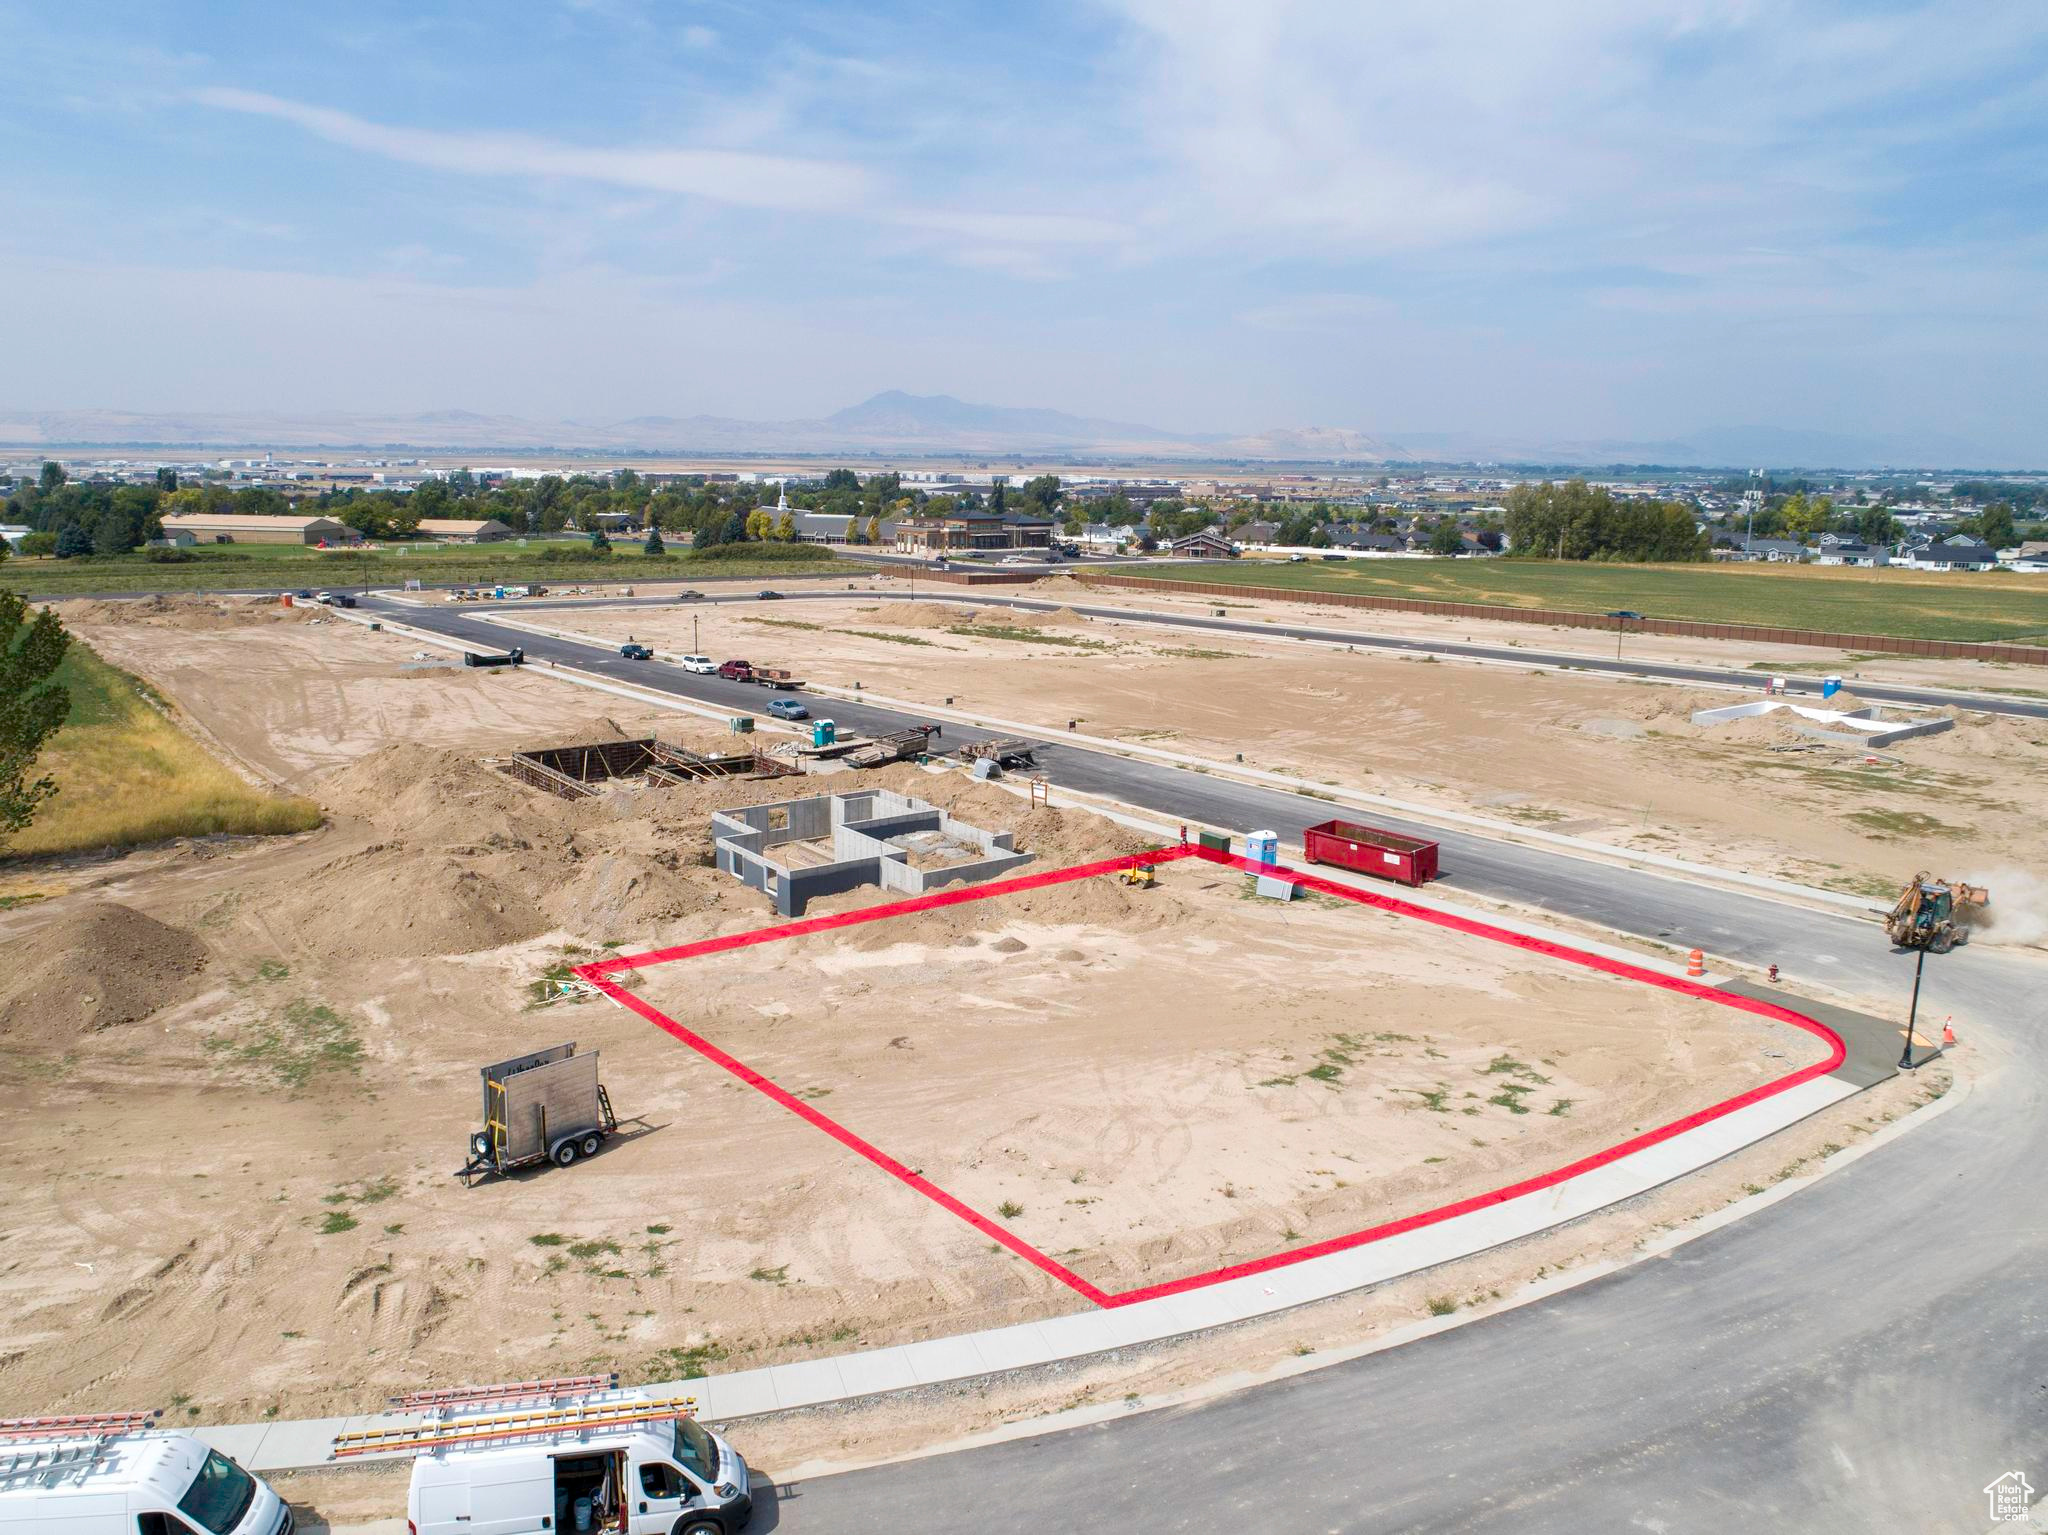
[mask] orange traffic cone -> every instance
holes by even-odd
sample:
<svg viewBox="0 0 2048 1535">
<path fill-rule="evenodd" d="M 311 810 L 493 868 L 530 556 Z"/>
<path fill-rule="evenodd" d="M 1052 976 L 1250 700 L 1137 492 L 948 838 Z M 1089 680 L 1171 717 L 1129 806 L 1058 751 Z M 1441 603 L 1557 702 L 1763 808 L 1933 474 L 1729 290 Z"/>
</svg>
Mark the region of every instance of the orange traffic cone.
<svg viewBox="0 0 2048 1535">
<path fill-rule="evenodd" d="M 1957 1042 L 1955 1033 L 1953 1029 L 1951 1016 L 1944 1019 L 1942 1034 L 1942 1044 L 1944 1048 L 1953 1047 Z"/>
<path fill-rule="evenodd" d="M 1704 956 L 1702 950 L 1695 948 L 1689 952 L 1687 969 L 1686 974 L 1690 977 L 1699 977 L 1705 974 Z"/>
</svg>

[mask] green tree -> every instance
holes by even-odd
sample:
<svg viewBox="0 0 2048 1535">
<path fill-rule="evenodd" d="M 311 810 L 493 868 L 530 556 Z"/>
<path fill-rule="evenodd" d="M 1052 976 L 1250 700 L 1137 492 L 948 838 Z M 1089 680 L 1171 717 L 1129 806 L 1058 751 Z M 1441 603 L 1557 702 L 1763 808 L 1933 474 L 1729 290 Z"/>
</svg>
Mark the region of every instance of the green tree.
<svg viewBox="0 0 2048 1535">
<path fill-rule="evenodd" d="M 1050 519 L 1054 517 L 1064 494 L 1059 476 L 1045 475 L 1032 478 L 1022 489 L 1021 496 L 1026 511 L 1034 515 Z"/>
<path fill-rule="evenodd" d="M 993 481 L 988 502 L 989 510 L 999 515 L 1004 514 L 1007 509 L 1007 478 L 998 475 Z"/>
<path fill-rule="evenodd" d="M 1439 521 L 1431 532 L 1429 546 L 1431 553 L 1442 556 L 1453 556 L 1463 553 L 1463 542 L 1462 535 L 1454 520 L 1445 517 Z"/>
<path fill-rule="evenodd" d="M 826 492 L 859 492 L 860 482 L 857 474 L 849 468 L 834 468 L 826 474 L 823 487 Z"/>
<path fill-rule="evenodd" d="M 76 523 L 68 523 L 58 532 L 54 549 L 56 559 L 65 559 L 88 555 L 93 552 L 93 539 L 86 529 Z"/>
<path fill-rule="evenodd" d="M 1858 536 L 1867 544 L 1875 548 L 1888 547 L 1896 538 L 1896 522 L 1891 513 L 1882 507 L 1864 507 L 1858 514 L 1857 525 Z"/>
<path fill-rule="evenodd" d="M 48 775 L 32 780 L 28 776 L 42 747 L 66 720 L 72 703 L 67 689 L 52 680 L 71 640 L 54 613 L 46 607 L 30 621 L 26 602 L 14 593 L 0 589 L 0 841 L 28 826 L 40 805 L 57 792 L 57 784 Z"/>
<path fill-rule="evenodd" d="M 1788 534 L 1802 542 L 1810 541 L 1825 529 L 1833 510 L 1831 501 L 1825 496 L 1809 497 L 1803 492 L 1795 494 L 1786 501 L 1782 509 L 1784 525 Z"/>
<path fill-rule="evenodd" d="M 159 491 L 167 494 L 177 492 L 179 485 L 177 470 L 165 467 L 156 470 L 156 483 Z"/>
<path fill-rule="evenodd" d="M 866 540 L 871 545 L 878 545 L 882 540 L 881 518 L 877 514 L 868 521 L 866 529 Z"/>
<path fill-rule="evenodd" d="M 772 537 L 775 525 L 773 513 L 763 508 L 757 507 L 747 514 L 745 521 L 745 536 L 748 541 L 760 542 L 765 541 Z"/>
<path fill-rule="evenodd" d="M 1963 522 L 1960 527 L 1994 549 L 2009 548 L 2019 541 L 2012 506 L 2003 502 L 1996 502 L 1986 507 L 1974 517 Z"/>
<path fill-rule="evenodd" d="M 38 483 L 41 493 L 45 495 L 53 495 L 67 483 L 68 476 L 62 464 L 55 461 L 45 461 L 41 467 Z"/>
<path fill-rule="evenodd" d="M 590 549 L 595 553 L 608 555 L 611 551 L 611 543 L 602 526 L 598 526 L 593 528 L 589 538 Z"/>
<path fill-rule="evenodd" d="M 647 556 L 663 557 L 666 552 L 659 525 L 650 525 L 643 551 Z"/>
</svg>

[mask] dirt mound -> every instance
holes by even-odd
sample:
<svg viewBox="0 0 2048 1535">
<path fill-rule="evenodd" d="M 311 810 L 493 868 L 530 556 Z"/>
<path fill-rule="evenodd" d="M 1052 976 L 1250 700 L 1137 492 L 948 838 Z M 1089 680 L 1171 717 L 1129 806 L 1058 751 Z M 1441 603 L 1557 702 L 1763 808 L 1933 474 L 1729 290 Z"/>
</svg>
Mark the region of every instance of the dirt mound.
<svg viewBox="0 0 2048 1535">
<path fill-rule="evenodd" d="M 976 622 L 979 616 L 976 611 L 961 605 L 911 601 L 885 603 L 872 610 L 874 621 L 894 627 L 918 629 L 937 629 Z"/>
<path fill-rule="evenodd" d="M 1017 627 L 1038 628 L 1056 627 L 1061 628 L 1086 626 L 1090 620 L 1069 607 L 1063 606 L 1053 610 L 1008 610 L 1005 615 L 1007 622 Z"/>
<path fill-rule="evenodd" d="M 118 903 L 103 900 L 45 923 L 26 937 L 8 942 L 8 979 L 0 982 L 0 1041 L 13 1048 L 63 1048 L 83 1034 L 139 1020 L 193 995 L 211 954 L 194 935 Z"/>
<path fill-rule="evenodd" d="M 130 599 L 91 599 L 60 603 L 59 610 L 67 625 L 104 626 L 146 625 L 192 631 L 218 630 L 295 620 L 307 610 L 282 608 L 274 598 L 219 598 L 199 595 L 177 596 L 151 595 Z"/>
</svg>

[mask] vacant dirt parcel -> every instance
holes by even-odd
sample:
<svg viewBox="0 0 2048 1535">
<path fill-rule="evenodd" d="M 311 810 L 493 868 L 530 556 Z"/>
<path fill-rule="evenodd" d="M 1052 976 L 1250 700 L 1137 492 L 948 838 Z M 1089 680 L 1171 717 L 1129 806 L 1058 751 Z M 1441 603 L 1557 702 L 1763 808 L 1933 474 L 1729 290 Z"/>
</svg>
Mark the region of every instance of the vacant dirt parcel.
<svg viewBox="0 0 2048 1535">
<path fill-rule="evenodd" d="M 1270 1255 L 1497 1187 L 1782 1075 L 1825 1052 L 1792 1027 L 1325 896 L 1287 904 L 1252 897 L 1244 874 L 1186 861 L 1163 869 L 1161 889 L 1130 892 L 1105 875 L 649 967 L 631 989 L 645 1000 L 1105 1291 L 1125 1291 Z M 933 1249 L 920 1199 L 765 1097 L 726 1106 L 734 1131 L 753 1134 L 755 1168 L 794 1176 L 764 1178 L 736 1229 L 785 1228 L 772 1271 L 825 1294 L 920 1276 L 967 1286 L 986 1307 L 1009 1288 L 980 1231 L 961 1222 Z M 1044 1302 L 1041 1278 L 1021 1268 L 1013 1292 L 1033 1310 Z M 705 1087 L 727 1085 L 707 1059 Z"/>
<path fill-rule="evenodd" d="M 1372 793 L 1878 897 L 1921 868 L 1946 868 L 1996 886 L 2005 867 L 2048 861 L 2048 837 L 2032 809 L 2033 785 L 2048 768 L 2048 722 L 1963 713 L 1950 733 L 1905 742 L 1878 754 L 1818 741 L 1782 721 L 1696 727 L 1691 712 L 1731 701 L 1728 692 L 1619 680 L 1552 667 L 1440 662 L 1244 635 L 1193 635 L 1138 623 L 846 595 L 830 601 L 531 614 L 527 617 L 614 641 L 628 633 L 666 650 L 701 645 L 867 692 L 936 706 L 948 697 L 977 713 L 1034 727 L 1055 743 L 1072 717 L 1087 734 L 1300 776 L 1317 788 L 1355 787 Z"/>
</svg>

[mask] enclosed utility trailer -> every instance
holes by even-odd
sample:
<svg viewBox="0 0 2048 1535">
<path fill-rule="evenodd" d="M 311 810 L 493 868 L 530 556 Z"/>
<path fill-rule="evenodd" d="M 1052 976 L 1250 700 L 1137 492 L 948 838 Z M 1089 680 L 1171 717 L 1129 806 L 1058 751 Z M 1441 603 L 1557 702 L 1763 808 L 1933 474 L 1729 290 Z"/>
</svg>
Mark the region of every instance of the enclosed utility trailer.
<svg viewBox="0 0 2048 1535">
<path fill-rule="evenodd" d="M 482 1069 L 483 1126 L 470 1137 L 468 1161 L 458 1175 L 467 1183 L 487 1173 L 501 1174 L 546 1160 L 567 1168 L 580 1157 L 594 1155 L 618 1126 L 607 1092 L 599 1079 L 599 1053 L 577 1054 L 573 1041 L 489 1066 Z"/>
</svg>

